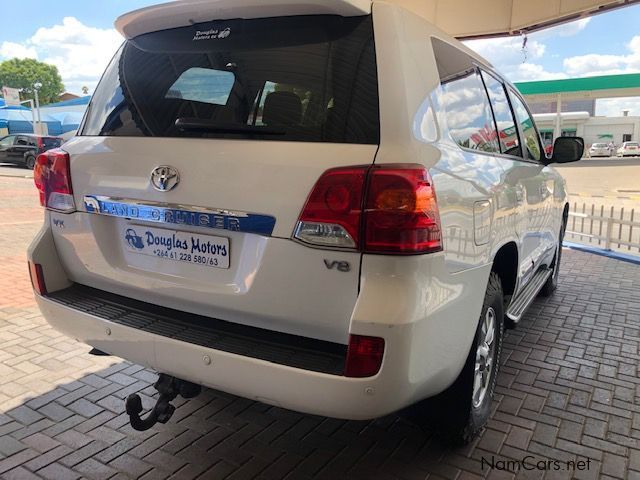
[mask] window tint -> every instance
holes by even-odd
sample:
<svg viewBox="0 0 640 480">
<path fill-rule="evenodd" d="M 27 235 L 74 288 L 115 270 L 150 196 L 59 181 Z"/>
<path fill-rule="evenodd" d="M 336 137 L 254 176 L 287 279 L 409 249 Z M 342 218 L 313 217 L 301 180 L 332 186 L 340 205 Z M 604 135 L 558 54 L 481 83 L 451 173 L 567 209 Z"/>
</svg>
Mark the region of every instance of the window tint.
<svg viewBox="0 0 640 480">
<path fill-rule="evenodd" d="M 228 99 L 235 81 L 235 77 L 232 72 L 198 67 L 193 67 L 183 72 L 165 94 L 165 98 L 170 98 L 187 100 L 220 105 L 226 105 Z"/>
<path fill-rule="evenodd" d="M 13 145 L 13 144 L 15 137 L 16 136 L 7 136 L 1 139 L 0 140 L 0 146 L 4 146 L 4 147 Z"/>
<path fill-rule="evenodd" d="M 17 138 L 16 145 L 24 146 L 29 145 L 29 142 L 27 138 L 28 137 L 20 136 Z"/>
<path fill-rule="evenodd" d="M 444 110 L 450 135 L 457 144 L 464 148 L 492 152 L 500 151 L 495 127 L 487 95 L 479 73 L 468 55 L 443 41 L 433 38 L 434 51 L 441 81 L 442 93 L 441 103 Z"/>
<path fill-rule="evenodd" d="M 314 15 L 216 21 L 141 35 L 123 45 L 108 67 L 91 101 L 80 135 L 125 136 L 193 137 L 375 144 L 379 143 L 379 105 L 372 20 L 370 16 L 356 17 L 320 16 Z"/>
<path fill-rule="evenodd" d="M 48 137 L 44 137 L 43 140 L 43 145 L 45 149 L 51 149 L 60 147 L 63 141 L 59 138 Z"/>
<path fill-rule="evenodd" d="M 499 81 L 491 75 L 483 71 L 482 74 L 488 92 L 496 122 L 501 151 L 506 154 L 518 156 L 522 156 L 519 146 L 519 138 L 512 112 L 503 83 Z"/>
<path fill-rule="evenodd" d="M 300 124 L 304 126 L 320 126 L 324 120 L 324 112 L 332 107 L 330 99 L 327 105 L 319 105 L 314 108 L 311 100 L 314 96 L 315 92 L 301 85 L 295 85 L 266 81 L 262 89 L 259 93 L 256 99 L 255 117 L 250 119 L 249 124 L 254 125 L 269 125 L 269 118 L 264 118 L 265 103 L 267 107 L 274 97 L 283 96 L 283 98 L 288 96 L 296 105 L 299 104 L 300 120 Z M 271 94 L 275 94 L 274 96 L 270 97 Z M 311 103 L 312 108 L 309 108 Z"/>
<path fill-rule="evenodd" d="M 512 91 L 510 91 L 510 96 L 517 120 L 520 125 L 521 130 L 523 134 L 523 143 L 526 147 L 526 150 L 529 158 L 539 161 L 541 158 L 540 141 L 532 119 L 521 99 Z"/>
</svg>

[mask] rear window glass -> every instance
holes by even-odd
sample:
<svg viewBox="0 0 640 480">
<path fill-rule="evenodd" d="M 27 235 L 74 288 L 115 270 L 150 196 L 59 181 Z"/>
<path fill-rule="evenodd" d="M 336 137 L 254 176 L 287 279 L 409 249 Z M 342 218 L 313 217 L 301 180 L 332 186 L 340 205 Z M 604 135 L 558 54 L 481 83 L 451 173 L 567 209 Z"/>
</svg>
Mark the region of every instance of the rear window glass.
<svg viewBox="0 0 640 480">
<path fill-rule="evenodd" d="M 88 136 L 141 136 L 222 138 L 375 144 L 379 143 L 379 112 L 375 55 L 371 17 L 294 16 L 262 19 L 218 21 L 146 34 L 125 42 L 108 67 L 92 99 L 80 134 Z"/>
<path fill-rule="evenodd" d="M 603 148 L 607 147 L 607 144 L 603 143 L 594 143 L 592 146 L 596 148 Z"/>
<path fill-rule="evenodd" d="M 629 146 L 638 146 L 638 143 L 634 142 L 628 142 L 624 145 Z"/>
<path fill-rule="evenodd" d="M 43 146 L 47 149 L 57 148 L 61 146 L 62 142 L 61 139 L 57 138 L 43 138 Z"/>
</svg>

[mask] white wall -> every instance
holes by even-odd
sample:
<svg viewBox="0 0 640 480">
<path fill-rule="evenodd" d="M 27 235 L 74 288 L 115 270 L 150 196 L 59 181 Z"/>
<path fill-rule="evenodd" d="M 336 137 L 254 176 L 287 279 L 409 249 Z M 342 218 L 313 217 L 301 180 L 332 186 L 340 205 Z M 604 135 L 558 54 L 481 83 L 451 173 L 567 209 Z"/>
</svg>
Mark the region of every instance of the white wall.
<svg viewBox="0 0 640 480">
<path fill-rule="evenodd" d="M 619 146 L 623 141 L 623 134 L 630 134 L 633 141 L 640 141 L 640 117 L 636 116 L 631 116 L 627 117 L 591 117 L 583 120 L 569 119 L 562 118 L 562 130 L 575 129 L 577 135 L 583 137 L 588 148 L 592 143 L 601 142 L 608 143 L 612 141 Z M 555 115 L 542 114 L 544 115 L 533 115 L 539 129 L 555 129 Z M 613 139 L 609 138 L 602 138 L 599 136 L 608 134 L 613 135 Z M 549 118 L 552 115 L 553 119 Z"/>
<path fill-rule="evenodd" d="M 607 142 L 611 140 L 607 139 L 601 139 L 598 135 L 607 134 L 613 134 L 613 144 L 620 145 L 623 141 L 623 134 L 631 134 L 631 140 L 637 141 L 640 140 L 640 117 L 594 117 L 585 123 L 584 132 L 584 138 L 587 145 L 597 142 Z"/>
</svg>

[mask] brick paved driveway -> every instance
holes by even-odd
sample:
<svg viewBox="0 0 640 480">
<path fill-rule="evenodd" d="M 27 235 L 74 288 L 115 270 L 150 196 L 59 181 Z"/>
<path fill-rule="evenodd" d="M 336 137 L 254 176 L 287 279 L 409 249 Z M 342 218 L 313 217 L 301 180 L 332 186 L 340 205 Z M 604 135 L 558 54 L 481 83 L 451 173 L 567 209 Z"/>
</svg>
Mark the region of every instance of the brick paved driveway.
<svg viewBox="0 0 640 480">
<path fill-rule="evenodd" d="M 26 272 L 24 249 L 39 225 L 40 213 L 30 180 L 0 178 L 0 401 L 0 477 L 8 479 L 125 478 L 324 478 L 396 479 L 510 477 L 511 473 L 487 466 L 492 460 L 497 468 L 509 461 L 526 459 L 529 467 L 542 460 L 551 470 L 521 470 L 519 476 L 529 478 L 640 478 L 640 382 L 637 375 L 640 335 L 640 266 L 567 250 L 559 291 L 552 299 L 537 301 L 517 329 L 505 338 L 505 352 L 492 419 L 481 437 L 467 448 L 451 450 L 405 421 L 391 416 L 372 422 L 348 422 L 294 413 L 210 390 L 179 408 L 170 423 L 145 433 L 133 432 L 123 412 L 123 398 L 138 391 L 149 405 L 155 374 L 116 358 L 87 356 L 88 348 L 59 335 L 47 326 L 35 308 Z M 572 459 L 586 470 L 552 470 Z"/>
</svg>

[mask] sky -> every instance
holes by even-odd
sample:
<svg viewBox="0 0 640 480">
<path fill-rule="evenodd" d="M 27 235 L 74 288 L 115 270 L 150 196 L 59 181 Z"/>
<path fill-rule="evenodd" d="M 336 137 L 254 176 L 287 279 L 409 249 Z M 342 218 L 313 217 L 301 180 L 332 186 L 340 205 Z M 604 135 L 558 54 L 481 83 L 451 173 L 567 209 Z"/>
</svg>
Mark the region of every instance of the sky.
<svg viewBox="0 0 640 480">
<path fill-rule="evenodd" d="M 153 4 L 159 0 L 103 0 L 98 2 L 85 0 L 20 0 L 20 12 L 28 12 L 29 22 L 19 21 L 5 9 L 0 17 L 0 61 L 15 57 L 30 57 L 58 66 L 67 91 L 80 94 L 83 85 L 93 91 L 105 67 L 122 41 L 122 37 L 113 29 L 113 22 L 117 16 L 132 10 Z M 513 37 L 470 41 L 466 44 L 485 57 L 512 82 L 640 72 L 640 4 L 536 32 L 528 36 L 526 50 L 522 50 L 523 37 Z M 631 115 L 640 115 L 640 98 L 599 100 L 596 109 L 597 115 L 620 115 L 621 109 L 629 109 Z M 1 4 L 10 0 L 0 0 Z"/>
</svg>

